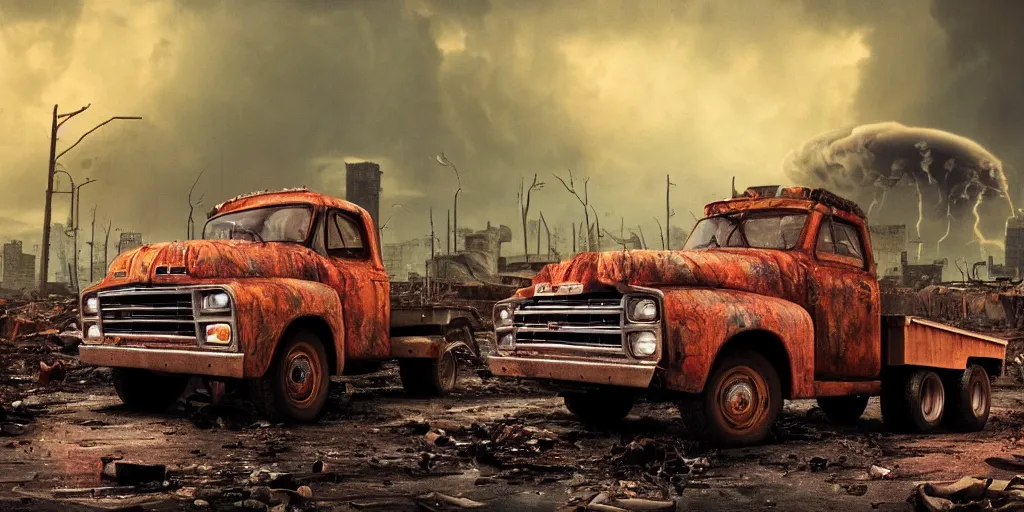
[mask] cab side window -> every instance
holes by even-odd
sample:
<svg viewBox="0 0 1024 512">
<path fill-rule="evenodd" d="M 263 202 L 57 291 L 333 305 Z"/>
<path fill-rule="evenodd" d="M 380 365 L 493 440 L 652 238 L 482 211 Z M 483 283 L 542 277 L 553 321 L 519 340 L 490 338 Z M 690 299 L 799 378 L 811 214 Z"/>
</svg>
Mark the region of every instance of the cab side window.
<svg viewBox="0 0 1024 512">
<path fill-rule="evenodd" d="M 330 211 L 326 218 L 326 248 L 329 255 L 336 258 L 363 259 L 367 257 L 368 253 L 365 245 L 364 238 L 360 224 L 350 217 L 338 211 Z"/>
<path fill-rule="evenodd" d="M 816 252 L 834 254 L 858 260 L 859 265 L 863 266 L 865 261 L 862 249 L 863 245 L 859 232 L 856 227 L 841 220 L 837 220 L 830 216 L 824 219 L 819 230 Z"/>
</svg>

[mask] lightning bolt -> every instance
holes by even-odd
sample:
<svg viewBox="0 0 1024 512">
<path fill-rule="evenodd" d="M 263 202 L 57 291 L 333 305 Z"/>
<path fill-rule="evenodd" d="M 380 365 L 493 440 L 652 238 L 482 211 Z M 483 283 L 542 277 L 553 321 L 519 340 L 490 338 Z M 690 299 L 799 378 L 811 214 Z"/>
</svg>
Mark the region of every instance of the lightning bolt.
<svg viewBox="0 0 1024 512">
<path fill-rule="evenodd" d="M 1005 246 L 1001 241 L 987 239 L 981 231 L 980 226 L 981 218 L 978 210 L 983 201 L 986 190 L 997 190 L 998 193 L 1006 197 L 1012 213 L 1013 209 L 1012 202 L 1008 195 L 1004 192 L 1006 187 L 1004 175 L 1001 180 L 1000 188 L 1004 190 L 998 190 L 987 186 L 981 182 L 977 172 L 974 172 L 970 180 L 966 185 L 964 191 L 964 195 L 968 196 L 968 190 L 974 185 L 981 188 L 977 195 L 976 199 L 972 208 L 972 213 L 974 217 L 973 231 L 984 256 L 984 246 L 990 246 L 995 247 L 1000 250 L 1005 250 Z"/>
<path fill-rule="evenodd" d="M 936 255 L 940 254 L 940 247 L 942 242 L 949 236 L 951 229 L 951 225 L 953 218 L 951 213 L 949 204 L 947 202 L 947 210 L 946 214 L 947 220 L 947 228 L 943 236 L 937 241 L 936 248 Z"/>
<path fill-rule="evenodd" d="M 916 232 L 917 240 L 921 242 L 921 226 L 923 219 L 923 195 L 921 189 L 919 180 L 914 180 L 918 201 L 918 217 L 915 228 Z M 917 243 L 917 260 L 920 261 L 922 247 L 923 243 Z"/>
</svg>

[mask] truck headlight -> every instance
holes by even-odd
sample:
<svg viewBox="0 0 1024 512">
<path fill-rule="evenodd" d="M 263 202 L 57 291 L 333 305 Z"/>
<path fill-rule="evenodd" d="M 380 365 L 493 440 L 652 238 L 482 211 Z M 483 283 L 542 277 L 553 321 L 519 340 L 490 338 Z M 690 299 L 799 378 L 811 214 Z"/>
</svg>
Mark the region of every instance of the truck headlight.
<svg viewBox="0 0 1024 512">
<path fill-rule="evenodd" d="M 495 313 L 495 324 L 499 326 L 504 326 L 512 324 L 512 311 L 510 307 L 506 306 L 497 306 Z"/>
<path fill-rule="evenodd" d="M 230 298 L 228 294 L 224 292 L 213 292 L 215 293 L 210 293 L 203 296 L 201 302 L 201 311 L 218 311 L 228 309 L 230 302 Z"/>
<path fill-rule="evenodd" d="M 648 357 L 654 354 L 657 350 L 657 338 L 654 332 L 648 331 L 644 331 L 631 334 L 629 339 L 630 343 L 630 349 L 634 356 L 641 357 Z"/>
<path fill-rule="evenodd" d="M 633 299 L 629 305 L 629 318 L 631 321 L 646 322 L 655 321 L 658 317 L 657 301 L 647 298 L 641 299 Z"/>
<path fill-rule="evenodd" d="M 86 333 L 86 339 L 96 339 L 101 338 L 101 333 L 98 325 L 94 324 L 88 326 Z"/>
<path fill-rule="evenodd" d="M 98 313 L 98 309 L 99 305 L 98 297 L 93 296 L 85 299 L 84 303 L 83 312 L 86 314 L 94 315 Z"/>
<path fill-rule="evenodd" d="M 510 349 L 514 348 L 515 342 L 515 337 L 513 333 L 505 333 L 500 339 L 498 343 L 498 348 L 505 349 Z"/>
<path fill-rule="evenodd" d="M 205 331 L 206 336 L 204 341 L 208 344 L 213 344 L 226 345 L 230 343 L 232 333 L 230 325 L 225 323 L 219 323 L 217 324 L 211 324 L 206 326 Z"/>
</svg>

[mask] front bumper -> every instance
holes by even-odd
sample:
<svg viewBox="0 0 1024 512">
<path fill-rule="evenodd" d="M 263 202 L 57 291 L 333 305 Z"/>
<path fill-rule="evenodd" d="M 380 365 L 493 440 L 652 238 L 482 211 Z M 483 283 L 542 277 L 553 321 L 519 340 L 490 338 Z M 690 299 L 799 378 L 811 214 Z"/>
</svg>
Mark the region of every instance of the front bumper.
<svg viewBox="0 0 1024 512">
<path fill-rule="evenodd" d="M 125 347 L 81 344 L 79 348 L 79 358 L 82 363 L 97 366 L 137 368 L 170 373 L 236 378 L 242 378 L 244 374 L 244 353 L 229 353 L 189 350 L 161 349 L 134 347 Z"/>
<path fill-rule="evenodd" d="M 495 354 L 488 357 L 488 364 L 492 374 L 509 377 L 524 377 L 534 379 L 542 379 L 639 388 L 648 388 L 655 373 L 656 365 L 640 365 L 633 363 L 618 363 L 602 361 L 590 361 L 533 357 L 500 356 Z"/>
</svg>

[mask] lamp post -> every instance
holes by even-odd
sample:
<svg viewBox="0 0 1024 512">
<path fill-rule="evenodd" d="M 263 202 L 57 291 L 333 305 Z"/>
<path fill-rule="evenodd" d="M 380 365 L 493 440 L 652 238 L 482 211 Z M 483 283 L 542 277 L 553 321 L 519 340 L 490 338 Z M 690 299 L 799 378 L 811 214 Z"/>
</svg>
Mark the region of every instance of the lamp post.
<svg viewBox="0 0 1024 512">
<path fill-rule="evenodd" d="M 455 252 L 458 252 L 457 218 L 458 197 L 461 190 L 461 179 L 456 166 L 446 157 L 443 152 L 436 156 L 436 161 L 443 166 L 452 168 L 456 174 L 458 187 L 455 193 L 452 218 L 452 235 L 454 239 L 454 244 Z"/>
<path fill-rule="evenodd" d="M 59 159 L 80 143 L 90 134 L 109 123 L 116 120 L 142 120 L 140 116 L 115 116 L 97 125 L 83 134 L 77 141 L 59 153 L 56 152 L 57 133 L 59 128 L 70 119 L 88 109 L 91 105 L 87 105 L 73 112 L 58 114 L 58 105 L 55 104 L 52 113 L 51 133 L 47 185 L 45 200 L 39 283 L 39 294 L 45 294 L 46 284 L 48 282 L 50 237 L 51 210 L 55 171 Z"/>
</svg>

